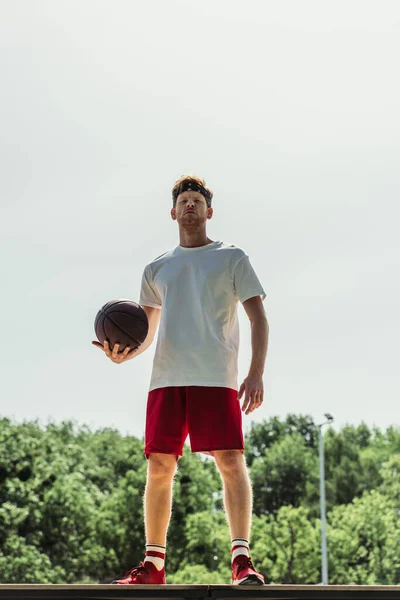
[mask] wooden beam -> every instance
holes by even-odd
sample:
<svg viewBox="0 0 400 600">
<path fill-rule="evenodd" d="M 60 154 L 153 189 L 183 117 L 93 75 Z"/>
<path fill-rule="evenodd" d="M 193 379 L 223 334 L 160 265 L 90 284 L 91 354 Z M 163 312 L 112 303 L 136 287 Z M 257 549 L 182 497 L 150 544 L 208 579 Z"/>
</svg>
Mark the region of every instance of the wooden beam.
<svg viewBox="0 0 400 600">
<path fill-rule="evenodd" d="M 272 600 L 400 600 L 400 586 L 331 586 L 315 585 L 311 586 L 291 585 L 240 586 L 226 585 L 87 585 L 64 585 L 24 584 L 2 584 L 0 588 L 0 600 L 123 600 L 133 598 L 140 600 L 159 600 L 164 598 L 170 600 L 229 600 L 233 599 Z"/>
</svg>

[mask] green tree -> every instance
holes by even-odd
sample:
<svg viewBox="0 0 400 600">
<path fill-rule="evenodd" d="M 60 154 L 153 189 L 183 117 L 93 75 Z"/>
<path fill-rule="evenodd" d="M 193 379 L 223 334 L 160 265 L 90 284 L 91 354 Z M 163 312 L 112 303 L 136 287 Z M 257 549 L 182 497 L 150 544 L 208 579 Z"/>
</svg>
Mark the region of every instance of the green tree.
<svg viewBox="0 0 400 600">
<path fill-rule="evenodd" d="M 175 573 L 166 575 L 166 579 L 168 584 L 205 585 L 218 584 L 227 585 L 231 585 L 231 569 L 225 568 L 215 571 L 209 571 L 203 564 L 195 565 L 188 565 L 188 564 Z"/>
<path fill-rule="evenodd" d="M 100 545 L 107 549 L 107 554 L 103 556 L 102 562 L 98 566 L 98 575 L 100 580 L 105 583 L 109 583 L 113 579 L 122 576 L 126 571 L 143 559 L 145 550 L 144 512 L 143 503 L 143 497 L 145 486 L 147 465 L 142 458 L 135 469 L 131 469 L 119 481 L 113 493 L 107 493 L 98 511 L 96 528 Z"/>
<path fill-rule="evenodd" d="M 251 467 L 256 458 L 264 456 L 266 451 L 274 444 L 291 435 L 298 434 L 302 437 L 306 447 L 315 448 L 317 444 L 317 433 L 314 421 L 309 415 L 301 416 L 293 414 L 288 414 L 286 419 L 282 420 L 277 417 L 272 417 L 259 423 L 251 423 L 251 428 L 245 437 L 245 455 L 247 464 Z"/>
<path fill-rule="evenodd" d="M 66 573 L 64 568 L 60 566 L 53 566 L 48 556 L 40 551 L 34 546 L 26 543 L 25 539 L 14 534 L 10 534 L 3 542 L 0 552 L 0 583 L 37 583 L 48 584 L 63 583 L 66 578 Z"/>
<path fill-rule="evenodd" d="M 317 461 L 316 456 L 311 447 L 305 444 L 303 437 L 296 432 L 277 441 L 264 451 L 264 455 L 259 457 L 254 460 L 250 473 L 253 486 L 254 500 L 254 513 L 259 515 L 277 512 L 282 506 L 289 505 L 297 507 L 307 498 L 309 486 L 315 483 L 317 475 Z"/>
<path fill-rule="evenodd" d="M 108 428 L 93 432 L 73 422 L 51 423 L 42 429 L 37 422 L 12 423 L 9 419 L 0 419 L 0 570 L 2 583 L 50 583 L 107 582 L 122 574 L 143 559 L 145 544 L 143 513 L 143 499 L 148 464 L 143 455 L 143 441 Z M 400 569 L 398 560 L 400 499 L 400 429 L 393 426 L 384 431 L 361 424 L 328 431 L 325 436 L 330 581 L 337 583 L 400 583 Z M 316 583 L 320 578 L 320 546 L 318 460 L 315 425 L 310 417 L 291 415 L 282 421 L 276 417 L 254 426 L 246 439 L 246 456 L 253 485 L 254 508 L 251 547 L 254 563 L 269 582 Z M 214 462 L 194 453 L 186 446 L 175 477 L 172 517 L 168 537 L 166 565 L 169 583 L 229 583 L 231 575 L 230 534 L 223 508 L 221 479 Z"/>
<path fill-rule="evenodd" d="M 71 583 L 78 578 L 87 577 L 97 577 L 98 565 L 104 558 L 107 550 L 98 541 L 98 536 L 96 528 L 97 514 L 103 498 L 102 492 L 80 473 L 76 472 L 57 478 L 51 488 L 44 495 L 41 529 L 44 533 L 41 543 L 53 565 L 62 565 L 66 572 L 66 582 Z"/>
<path fill-rule="evenodd" d="M 289 584 L 293 583 L 306 584 L 311 584 L 319 582 L 320 557 L 318 533 L 317 528 L 310 518 L 307 510 L 302 507 L 282 506 L 275 515 L 253 517 L 251 543 L 252 553 L 256 559 L 253 564 L 258 565 L 260 571 L 264 576 L 267 583 L 276 583 Z"/>
<path fill-rule="evenodd" d="M 231 564 L 231 542 L 229 529 L 225 515 L 222 511 L 216 511 L 212 513 L 208 511 L 204 511 L 188 515 L 185 525 L 186 550 L 186 554 L 180 569 L 186 565 L 202 565 L 207 569 L 211 571 L 217 570 L 222 567 L 229 568 Z"/>
<path fill-rule="evenodd" d="M 336 432 L 332 428 L 327 431 L 325 437 L 325 462 L 327 498 L 327 504 L 329 511 L 334 505 L 350 503 L 354 498 L 359 497 L 365 492 L 377 488 L 382 482 L 381 467 L 393 454 L 400 452 L 400 430 L 394 427 L 388 428 L 387 432 L 383 433 L 378 429 L 369 430 L 365 423 L 357 427 L 347 426 Z"/>
<path fill-rule="evenodd" d="M 388 461 L 384 463 L 380 471 L 382 482 L 379 491 L 387 497 L 393 505 L 396 510 L 400 513 L 400 452 L 391 457 Z"/>
<path fill-rule="evenodd" d="M 396 585 L 400 580 L 400 516 L 391 499 L 376 490 L 372 490 L 363 494 L 362 498 L 355 498 L 353 502 L 347 505 L 335 506 L 328 516 L 328 524 L 329 575 L 331 584 Z"/>
<path fill-rule="evenodd" d="M 186 544 L 187 546 L 186 529 L 187 520 L 190 515 L 198 513 L 207 512 L 211 514 L 214 509 L 214 495 L 221 497 L 222 484 L 214 463 L 203 459 L 195 453 L 191 453 L 190 448 L 185 444 L 182 457 L 179 461 L 173 489 L 173 507 L 171 520 L 168 532 L 167 542 L 168 546 L 167 552 L 168 567 L 171 573 L 177 571 L 187 555 Z M 217 503 L 215 508 L 220 508 Z"/>
</svg>

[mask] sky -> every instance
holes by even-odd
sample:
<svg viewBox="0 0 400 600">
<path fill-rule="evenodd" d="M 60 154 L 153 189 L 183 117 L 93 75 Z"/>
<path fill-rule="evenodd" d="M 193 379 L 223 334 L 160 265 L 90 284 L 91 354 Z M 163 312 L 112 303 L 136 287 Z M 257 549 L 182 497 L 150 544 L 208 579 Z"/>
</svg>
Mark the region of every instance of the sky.
<svg viewBox="0 0 400 600">
<path fill-rule="evenodd" d="M 94 347 L 94 319 L 100 307 L 111 299 L 126 298 L 139 302 L 142 269 L 153 259 L 179 243 L 178 226 L 170 217 L 172 185 L 184 172 L 202 176 L 214 192 L 214 215 L 207 225 L 208 237 L 244 248 L 267 294 L 264 305 L 270 328 L 262 406 L 243 418 L 243 430 L 274 415 L 284 418 L 288 413 L 310 415 L 320 424 L 326 411 L 335 416 L 335 427 L 364 422 L 382 429 L 399 422 L 400 246 L 399 235 L 400 81 L 397 73 L 400 50 L 400 3 L 395 1 L 181 0 L 112 0 L 1 0 L 0 42 L 1 116 L 0 238 L 1 328 L 0 416 L 18 421 L 38 419 L 41 424 L 71 420 L 94 429 L 108 427 L 140 437 L 144 435 L 146 404 L 155 343 L 139 357 L 119 366 Z M 246 376 L 251 358 L 250 324 L 242 305 L 238 305 L 240 328 L 239 385 Z"/>
</svg>

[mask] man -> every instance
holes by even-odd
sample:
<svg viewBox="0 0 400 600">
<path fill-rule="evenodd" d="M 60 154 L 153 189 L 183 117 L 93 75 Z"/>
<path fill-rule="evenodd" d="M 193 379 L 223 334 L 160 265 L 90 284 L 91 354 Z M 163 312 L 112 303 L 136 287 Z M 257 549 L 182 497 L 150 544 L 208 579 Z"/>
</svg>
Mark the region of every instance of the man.
<svg viewBox="0 0 400 600">
<path fill-rule="evenodd" d="M 263 403 L 263 372 L 267 351 L 269 327 L 262 303 L 266 295 L 249 261 L 249 256 L 240 248 L 207 238 L 206 223 L 213 215 L 211 204 L 213 194 L 203 179 L 193 175 L 184 175 L 176 182 L 172 190 L 173 207 L 170 216 L 178 223 L 180 244 L 152 261 L 143 271 L 140 303 L 149 318 L 148 339 L 136 350 L 126 349 L 118 354 L 118 344 L 111 350 L 106 342 L 102 345 L 94 341 L 113 362 L 120 363 L 140 354 L 150 346 L 160 323 L 147 404 L 144 454 L 149 461 L 144 502 L 145 513 L 146 553 L 144 561 L 132 569 L 122 579 L 112 582 L 119 584 L 165 584 L 166 535 L 171 515 L 173 480 L 186 437 L 189 433 L 192 452 L 201 452 L 213 456 L 223 481 L 225 506 L 231 534 L 232 584 L 264 584 L 264 578 L 253 566 L 249 552 L 252 505 L 252 489 L 245 461 L 240 400 L 244 394 L 242 409 L 247 416 Z M 237 313 L 238 299 L 242 302 L 251 324 L 252 358 L 248 374 L 238 390 L 238 365 L 239 331 Z"/>
</svg>

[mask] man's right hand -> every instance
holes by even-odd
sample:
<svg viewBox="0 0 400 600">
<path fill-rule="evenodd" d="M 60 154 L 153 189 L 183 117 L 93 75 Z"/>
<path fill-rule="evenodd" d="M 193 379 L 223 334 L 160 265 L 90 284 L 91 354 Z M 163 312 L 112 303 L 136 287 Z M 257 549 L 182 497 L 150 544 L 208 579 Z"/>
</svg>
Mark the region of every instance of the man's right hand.
<svg viewBox="0 0 400 600">
<path fill-rule="evenodd" d="M 135 357 L 139 350 L 139 347 L 132 350 L 128 345 L 123 352 L 118 353 L 119 344 L 115 344 L 111 351 L 107 340 L 104 341 L 104 347 L 99 341 L 92 341 L 93 345 L 99 348 L 115 363 L 119 364 Z"/>
</svg>

